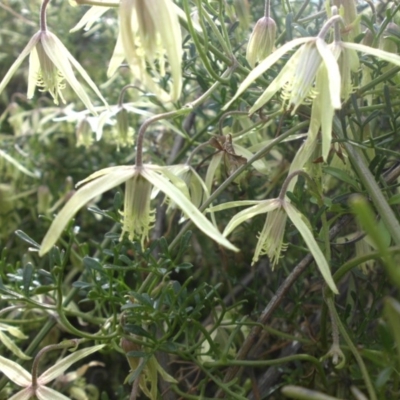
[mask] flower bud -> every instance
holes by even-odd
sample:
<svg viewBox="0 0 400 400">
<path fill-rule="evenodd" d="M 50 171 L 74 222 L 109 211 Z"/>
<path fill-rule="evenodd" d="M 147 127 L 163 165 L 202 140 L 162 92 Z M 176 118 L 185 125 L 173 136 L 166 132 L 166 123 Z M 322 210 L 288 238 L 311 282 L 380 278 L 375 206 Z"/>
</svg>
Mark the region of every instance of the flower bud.
<svg viewBox="0 0 400 400">
<path fill-rule="evenodd" d="M 261 17 L 257 22 L 254 28 L 248 43 L 246 54 L 246 58 L 251 67 L 254 68 L 256 63 L 266 58 L 272 52 L 274 45 L 276 34 L 276 25 L 273 19 L 269 17 Z"/>
<path fill-rule="evenodd" d="M 87 148 L 91 146 L 93 142 L 93 131 L 91 126 L 87 118 L 83 118 L 78 124 L 76 129 L 77 147 L 82 146 L 86 147 Z"/>
<path fill-rule="evenodd" d="M 116 115 L 117 126 L 116 139 L 116 143 L 119 151 L 120 147 L 132 146 L 134 143 L 133 135 L 134 137 L 134 132 L 133 128 L 129 127 L 128 112 L 123 106 Z"/>
<path fill-rule="evenodd" d="M 39 214 L 46 214 L 48 213 L 50 209 L 50 205 L 52 198 L 49 188 L 45 185 L 42 185 L 38 187 L 37 196 L 37 201 L 38 201 L 37 205 L 37 209 Z"/>
<path fill-rule="evenodd" d="M 400 27 L 391 21 L 387 26 L 383 34 L 380 38 L 379 43 L 379 49 L 392 53 L 396 53 L 398 52 L 398 48 L 396 38 L 399 37 L 400 33 Z"/>
<path fill-rule="evenodd" d="M 365 33 L 364 31 L 364 36 L 361 42 L 361 44 L 371 47 L 372 47 L 374 40 L 374 36 L 371 30 L 370 29 L 366 29 Z"/>
</svg>

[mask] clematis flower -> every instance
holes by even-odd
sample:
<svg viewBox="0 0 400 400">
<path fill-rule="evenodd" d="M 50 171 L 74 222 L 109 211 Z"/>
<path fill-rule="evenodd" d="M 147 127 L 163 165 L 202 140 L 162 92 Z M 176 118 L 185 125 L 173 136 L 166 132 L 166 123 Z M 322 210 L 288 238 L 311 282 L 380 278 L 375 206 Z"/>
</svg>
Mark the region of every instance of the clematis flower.
<svg viewBox="0 0 400 400">
<path fill-rule="evenodd" d="M 273 265 L 276 265 L 281 256 L 281 252 L 287 248 L 287 244 L 283 244 L 283 238 L 287 217 L 290 219 L 301 235 L 312 255 L 326 283 L 334 293 L 338 293 L 329 266 L 308 225 L 305 221 L 305 217 L 285 198 L 278 198 L 260 201 L 239 201 L 229 202 L 212 208 L 212 211 L 218 211 L 234 207 L 250 205 L 252 206 L 240 212 L 233 217 L 224 230 L 223 235 L 227 236 L 238 226 L 249 219 L 257 215 L 265 213 L 269 213 L 265 223 L 263 229 L 259 235 L 257 244 L 253 259 L 253 264 L 258 261 L 259 257 L 266 254 L 270 258 Z"/>
<path fill-rule="evenodd" d="M 56 217 L 52 223 L 42 242 L 39 254 L 41 256 L 47 253 L 56 242 L 69 221 L 76 213 L 81 208 L 88 202 L 97 196 L 121 184 L 126 183 L 123 217 L 123 234 L 128 231 L 129 239 L 138 238 L 143 245 L 148 236 L 149 231 L 154 220 L 154 214 L 150 209 L 151 194 L 153 186 L 166 194 L 169 199 L 173 201 L 196 226 L 219 244 L 231 250 L 237 251 L 236 247 L 220 234 L 217 229 L 193 204 L 182 191 L 180 187 L 184 183 L 181 179 L 176 177 L 172 178 L 167 167 L 146 164 L 140 167 L 132 166 L 121 166 L 106 168 L 96 172 L 84 180 L 79 182 L 77 186 L 83 185 L 72 197 Z"/>
<path fill-rule="evenodd" d="M 8 399 L 10 400 L 28 400 L 32 398 L 36 398 L 40 400 L 70 400 L 69 398 L 53 389 L 45 386 L 50 382 L 59 376 L 74 363 L 87 356 L 99 350 L 105 346 L 103 344 L 76 351 L 58 362 L 44 372 L 38 377 L 33 373 L 34 377 L 27 371 L 17 363 L 4 357 L 0 356 L 0 371 L 12 381 L 19 386 L 24 388 L 17 393 Z"/>
<path fill-rule="evenodd" d="M 0 93 L 4 90 L 14 74 L 25 58 L 29 55 L 29 69 L 28 88 L 27 95 L 28 99 L 32 99 L 36 87 L 39 87 L 41 91 L 48 91 L 54 99 L 55 104 L 58 104 L 60 99 L 65 103 L 62 92 L 65 87 L 64 79 L 66 80 L 84 104 L 92 113 L 97 114 L 89 97 L 75 76 L 72 67 L 76 69 L 89 86 L 106 105 L 108 104 L 95 84 L 85 70 L 71 54 L 57 37 L 47 30 L 41 30 L 35 34 L 7 72 L 0 84 Z"/>
<path fill-rule="evenodd" d="M 321 65 L 325 65 L 327 70 L 328 76 L 329 98 L 334 108 L 337 109 L 341 107 L 340 96 L 340 76 L 337 61 L 328 46 L 320 36 L 294 39 L 279 48 L 252 70 L 245 80 L 243 81 L 234 97 L 223 109 L 227 109 L 250 85 L 273 65 L 281 59 L 283 55 L 297 46 L 302 45 L 287 62 L 278 75 L 272 82 L 251 108 L 248 112 L 253 113 L 267 103 L 279 90 L 283 90 L 282 97 L 289 105 L 293 107 L 292 114 L 295 112 L 298 106 L 316 95 L 314 84 L 317 72 Z"/>
<path fill-rule="evenodd" d="M 171 0 L 121 0 L 119 9 L 120 32 L 108 72 L 110 77 L 125 58 L 133 72 L 144 85 L 155 93 L 162 100 L 176 101 L 180 95 L 182 87 L 182 41 L 177 8 Z M 170 66 L 170 71 L 173 82 L 170 95 L 156 86 L 146 69 L 146 60 L 150 66 L 152 73 L 160 77 L 165 77 L 165 54 Z M 154 68 L 156 61 L 159 69 Z"/>
</svg>

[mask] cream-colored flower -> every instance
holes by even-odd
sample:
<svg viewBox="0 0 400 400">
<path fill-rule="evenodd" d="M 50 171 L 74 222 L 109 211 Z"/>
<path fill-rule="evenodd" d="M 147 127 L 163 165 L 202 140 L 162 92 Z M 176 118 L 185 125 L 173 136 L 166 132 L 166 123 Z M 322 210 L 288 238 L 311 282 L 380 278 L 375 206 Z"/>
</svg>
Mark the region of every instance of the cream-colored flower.
<svg viewBox="0 0 400 400">
<path fill-rule="evenodd" d="M 279 90 L 283 90 L 282 96 L 289 106 L 293 106 L 292 113 L 294 113 L 298 106 L 316 95 L 314 85 L 317 72 L 321 65 L 325 65 L 328 73 L 329 95 L 332 106 L 337 109 L 341 107 L 340 96 L 340 76 L 337 61 L 326 43 L 321 37 L 307 37 L 295 39 L 285 44 L 275 51 L 255 68 L 242 83 L 234 97 L 224 108 L 225 109 L 243 93 L 250 85 L 273 65 L 281 59 L 283 55 L 297 46 L 302 45 L 287 62 L 278 75 L 272 82 L 251 108 L 248 112 L 253 113 L 266 104 Z"/>
<path fill-rule="evenodd" d="M 59 98 L 64 102 L 62 91 L 65 87 L 64 80 L 68 82 L 72 88 L 84 104 L 92 113 L 96 113 L 94 107 L 85 90 L 76 78 L 72 66 L 76 69 L 89 86 L 107 106 L 106 101 L 95 84 L 85 70 L 71 54 L 57 37 L 47 30 L 43 31 L 41 30 L 35 34 L 10 68 L 0 84 L 0 93 L 4 90 L 14 74 L 25 58 L 29 55 L 29 67 L 28 90 L 27 97 L 32 99 L 36 87 L 39 87 L 41 91 L 48 91 L 54 99 L 55 104 L 58 104 Z"/>
<path fill-rule="evenodd" d="M 163 100 L 170 100 L 175 101 L 179 98 L 182 87 L 182 40 L 176 5 L 170 0 L 121 0 L 119 9 L 120 32 L 107 75 L 112 75 L 125 58 L 134 73 L 141 82 Z M 155 84 L 152 77 L 148 72 L 146 62 L 150 66 L 152 74 L 159 78 L 165 77 L 167 73 L 165 67 L 165 56 L 168 60 L 173 83 L 169 95 Z"/>
<path fill-rule="evenodd" d="M 153 186 L 166 194 L 169 199 L 173 201 L 194 224 L 207 235 L 221 245 L 232 250 L 238 250 L 231 243 L 220 234 L 215 226 L 199 211 L 182 191 L 180 186 L 185 184 L 182 180 L 176 177 L 172 178 L 167 167 L 152 165 L 143 165 L 142 167 L 130 166 L 121 166 L 106 168 L 98 171 L 79 183 L 78 186 L 82 185 L 55 218 L 51 225 L 42 242 L 39 254 L 41 256 L 47 253 L 56 242 L 69 221 L 76 213 L 81 208 L 91 200 L 101 194 L 121 184 L 126 183 L 125 199 L 123 215 L 123 233 L 128 232 L 130 239 L 136 238 L 140 240 L 143 246 L 155 217 L 150 207 L 151 193 Z"/>
<path fill-rule="evenodd" d="M 249 219 L 260 214 L 269 213 L 267 217 L 263 229 L 259 235 L 257 244 L 253 259 L 253 263 L 257 262 L 260 256 L 266 254 L 271 260 L 274 266 L 277 264 L 282 252 L 286 249 L 287 245 L 283 243 L 283 238 L 287 217 L 288 217 L 299 232 L 311 253 L 326 283 L 334 293 L 339 293 L 333 279 L 330 268 L 309 227 L 308 223 L 305 222 L 305 217 L 286 199 L 276 198 L 262 201 L 238 201 L 230 202 L 211 208 L 212 211 L 219 211 L 230 208 L 249 205 L 252 206 L 240 212 L 233 217 L 224 230 L 223 235 L 227 236 L 238 226 Z"/>
</svg>

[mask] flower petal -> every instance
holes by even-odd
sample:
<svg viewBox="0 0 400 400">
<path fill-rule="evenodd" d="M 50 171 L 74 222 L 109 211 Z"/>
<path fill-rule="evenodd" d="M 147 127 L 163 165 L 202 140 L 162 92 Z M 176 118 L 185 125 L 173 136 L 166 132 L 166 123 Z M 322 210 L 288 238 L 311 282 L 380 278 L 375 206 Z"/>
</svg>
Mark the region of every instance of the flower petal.
<svg viewBox="0 0 400 400">
<path fill-rule="evenodd" d="M 340 109 L 341 107 L 340 93 L 341 85 L 341 80 L 339 68 L 337 61 L 335 57 L 329 47 L 322 38 L 316 38 L 316 45 L 320 55 L 327 69 L 328 74 L 329 88 L 330 95 L 332 106 L 336 109 Z"/>
<path fill-rule="evenodd" d="M 109 9 L 109 7 L 99 6 L 92 6 L 83 16 L 79 22 L 69 31 L 72 33 L 84 28 L 85 31 L 89 30 L 91 27 L 96 21 L 98 19 Z"/>
<path fill-rule="evenodd" d="M 182 37 L 178 17 L 173 2 L 169 0 L 146 0 L 146 6 L 149 10 L 155 25 L 160 35 L 163 46 L 166 51 L 171 70 L 171 74 L 173 79 L 173 86 L 171 96 L 172 100 L 175 101 L 179 98 L 182 87 L 182 70 L 181 66 L 182 62 Z"/>
<path fill-rule="evenodd" d="M 348 49 L 352 49 L 357 51 L 366 53 L 374 56 L 379 58 L 383 60 L 394 64 L 400 66 L 400 56 L 395 54 L 384 51 L 360 44 L 355 43 L 343 42 L 342 41 L 342 46 Z"/>
<path fill-rule="evenodd" d="M 123 62 L 125 58 L 124 50 L 122 42 L 122 38 L 121 33 L 119 33 L 117 39 L 112 56 L 110 60 L 109 65 L 107 72 L 107 77 L 109 78 L 113 76 L 116 71 L 120 66 Z"/>
<path fill-rule="evenodd" d="M 132 176 L 132 170 L 123 170 L 119 169 L 88 183 L 77 191 L 58 214 L 53 221 L 42 242 L 41 247 L 39 252 L 39 256 L 42 256 L 48 252 L 56 242 L 61 235 L 65 227 L 73 216 L 88 202 L 97 196 L 119 185 L 124 182 Z"/>
<path fill-rule="evenodd" d="M 41 69 L 39 57 L 36 48 L 37 47 L 33 47 L 29 57 L 29 70 L 28 81 L 27 98 L 29 99 L 33 98 L 34 94 L 37 84 L 39 74 Z"/>
<path fill-rule="evenodd" d="M 39 386 L 37 390 L 36 391 L 36 397 L 40 400 L 71 400 L 71 398 L 67 397 L 64 395 L 52 389 L 45 386 Z"/>
<path fill-rule="evenodd" d="M 31 358 L 23 353 L 21 349 L 6 335 L 2 332 L 0 330 L 0 340 L 4 345 L 7 348 L 15 355 L 20 358 L 26 360 L 30 360 Z"/>
<path fill-rule="evenodd" d="M 31 385 L 32 375 L 17 363 L 4 357 L 0 356 L 0 371 L 5 375 L 13 382 L 19 386 L 24 387 Z"/>
<path fill-rule="evenodd" d="M 234 246 L 225 238 L 222 235 L 212 224 L 187 198 L 184 194 L 165 178 L 158 173 L 147 168 L 143 168 L 142 175 L 151 183 L 165 193 L 171 200 L 175 202 L 178 206 L 197 227 L 207 235 L 221 245 L 233 251 L 238 251 L 238 249 Z"/>
<path fill-rule="evenodd" d="M 275 63 L 280 60 L 282 56 L 295 47 L 299 45 L 316 39 L 308 36 L 304 38 L 298 38 L 291 41 L 285 44 L 279 48 L 275 51 L 263 61 L 254 69 L 250 73 L 240 86 L 237 92 L 233 98 L 222 110 L 226 110 L 249 86 Z"/>
<path fill-rule="evenodd" d="M 257 100 L 249 110 L 249 114 L 253 114 L 255 112 L 270 100 L 275 94 L 278 91 L 284 86 L 286 82 L 290 81 L 294 73 L 294 69 L 296 68 L 297 62 L 303 48 L 299 48 L 296 52 L 287 62 L 280 72 L 263 93 Z"/>
<path fill-rule="evenodd" d="M 205 182 L 208 192 L 211 193 L 212 191 L 212 186 L 214 177 L 216 173 L 216 171 L 218 167 L 221 163 L 223 155 L 224 155 L 222 151 L 221 152 L 214 154 L 214 155 L 211 160 L 207 169 L 205 180 Z"/>
<path fill-rule="evenodd" d="M 226 236 L 230 234 L 236 227 L 244 222 L 249 219 L 257 215 L 269 212 L 281 206 L 281 202 L 277 199 L 272 199 L 263 201 L 256 205 L 252 207 L 246 209 L 240 212 L 233 217 L 228 224 L 224 230 L 223 235 Z M 241 203 L 246 203 L 245 201 Z"/>
<path fill-rule="evenodd" d="M 328 264 L 312 233 L 306 223 L 302 219 L 303 217 L 299 211 L 289 202 L 285 201 L 283 205 L 288 216 L 299 232 L 303 238 L 308 248 L 313 256 L 316 263 L 325 281 L 334 294 L 339 294 L 338 290 L 334 281 Z"/>
<path fill-rule="evenodd" d="M 47 31 L 41 35 L 41 42 L 47 55 L 57 68 L 63 75 L 72 88 L 87 108 L 94 114 L 96 114 L 94 107 L 82 85 L 78 82 L 72 69 L 71 64 L 75 67 L 87 83 L 103 102 L 107 106 L 108 106 L 107 102 L 101 94 L 99 90 L 88 74 L 69 52 L 59 39 L 53 34 Z"/>
<path fill-rule="evenodd" d="M 30 40 L 27 45 L 22 51 L 10 68 L 0 83 L 0 93 L 2 92 L 11 79 L 12 77 L 23 61 L 29 54 L 38 42 L 40 38 L 40 32 L 37 32 Z"/>
<path fill-rule="evenodd" d="M 20 391 L 8 399 L 9 400 L 28 400 L 32 398 L 33 394 L 33 392 L 32 387 L 28 387 Z"/>
<path fill-rule="evenodd" d="M 43 373 L 38 379 L 38 382 L 40 382 L 40 385 L 44 385 L 56 378 L 62 374 L 73 364 L 83 358 L 101 349 L 105 346 L 103 343 L 102 345 L 98 345 L 79 350 L 62 359 Z"/>
</svg>

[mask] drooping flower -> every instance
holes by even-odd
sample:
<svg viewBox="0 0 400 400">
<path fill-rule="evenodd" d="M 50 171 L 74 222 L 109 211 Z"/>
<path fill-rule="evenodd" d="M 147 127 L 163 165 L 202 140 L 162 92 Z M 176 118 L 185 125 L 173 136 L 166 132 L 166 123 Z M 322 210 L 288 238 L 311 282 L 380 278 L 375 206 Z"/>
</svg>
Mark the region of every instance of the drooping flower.
<svg viewBox="0 0 400 400">
<path fill-rule="evenodd" d="M 106 105 L 108 104 L 93 81 L 84 69 L 70 53 L 59 39 L 53 34 L 47 30 L 41 30 L 35 34 L 7 72 L 0 84 L 0 93 L 4 90 L 14 74 L 25 58 L 29 55 L 29 72 L 27 98 L 31 99 L 34 94 L 35 88 L 39 87 L 41 91 L 48 91 L 54 99 L 55 104 L 58 104 L 60 99 L 65 103 L 62 92 L 65 87 L 64 81 L 68 82 L 72 88 L 84 104 L 92 113 L 97 114 L 89 97 L 83 87 L 76 78 L 72 66 L 76 69 L 89 86 Z"/>
<path fill-rule="evenodd" d="M 278 198 L 260 201 L 239 201 L 229 202 L 212 208 L 213 211 L 218 211 L 234 207 L 250 205 L 252 206 L 240 212 L 233 217 L 224 230 L 223 235 L 228 236 L 237 226 L 259 214 L 268 213 L 263 229 L 258 237 L 258 241 L 253 258 L 253 264 L 258 261 L 259 257 L 265 254 L 269 257 L 275 266 L 281 256 L 281 252 L 285 250 L 287 245 L 283 243 L 283 238 L 287 216 L 299 232 L 311 253 L 326 283 L 334 293 L 339 293 L 333 280 L 329 266 L 308 225 L 305 221 L 305 217 L 292 205 L 288 199 Z"/>
<path fill-rule="evenodd" d="M 175 101 L 179 98 L 182 87 L 182 40 L 176 5 L 170 0 L 121 0 L 119 10 L 120 32 L 108 72 L 109 76 L 113 75 L 116 69 L 125 58 L 136 77 L 148 88 L 155 93 L 163 101 Z M 165 55 L 168 59 L 172 81 L 170 94 L 158 87 L 154 82 L 152 76 L 148 73 L 146 63 L 150 66 L 152 74 L 161 77 L 166 77 L 165 64 Z M 154 67 L 157 63 L 158 68 Z"/>
<path fill-rule="evenodd" d="M 153 214 L 150 207 L 151 191 L 153 186 L 166 194 L 198 228 L 221 245 L 232 250 L 238 250 L 232 244 L 219 233 L 217 229 L 193 204 L 177 185 L 185 183 L 177 177 L 172 180 L 168 171 L 168 167 L 162 167 L 154 165 L 144 165 L 140 167 L 132 166 L 121 166 L 106 168 L 96 172 L 77 184 L 81 186 L 55 218 L 51 225 L 42 242 L 39 254 L 41 256 L 47 253 L 56 242 L 69 221 L 76 213 L 81 208 L 88 202 L 97 196 L 121 184 L 126 183 L 125 199 L 123 215 L 123 233 L 128 232 L 130 238 L 137 238 L 143 244 L 147 237 L 153 221 Z"/>
<path fill-rule="evenodd" d="M 253 113 L 267 103 L 279 90 L 283 89 L 283 97 L 289 106 L 293 107 L 292 113 L 294 113 L 298 106 L 311 98 L 315 97 L 314 83 L 318 69 L 323 64 L 326 66 L 329 80 L 329 92 L 330 100 L 334 108 L 340 108 L 340 78 L 339 69 L 335 58 L 325 42 L 321 37 L 307 37 L 292 40 L 279 48 L 263 61 L 254 69 L 250 73 L 240 86 L 234 97 L 224 108 L 225 109 L 243 93 L 250 85 L 273 65 L 280 60 L 283 55 L 297 46 L 302 45 L 287 62 L 278 75 L 272 82 L 251 108 L 248 112 Z"/>
</svg>

